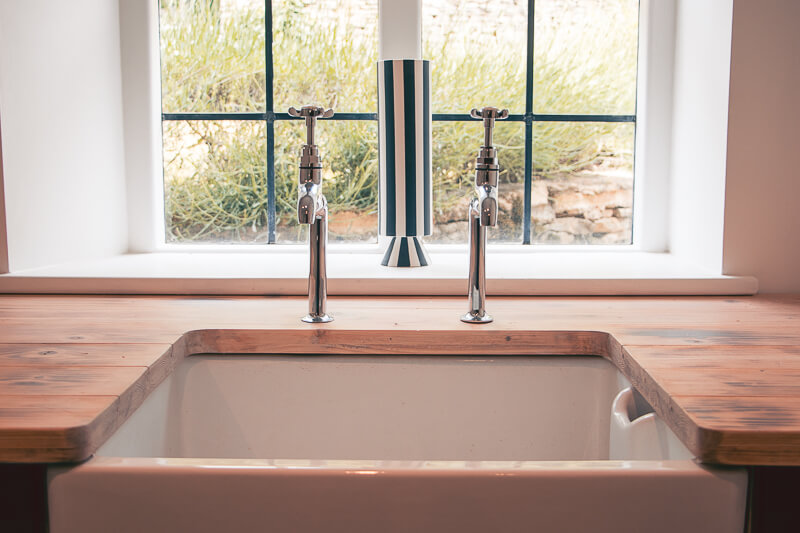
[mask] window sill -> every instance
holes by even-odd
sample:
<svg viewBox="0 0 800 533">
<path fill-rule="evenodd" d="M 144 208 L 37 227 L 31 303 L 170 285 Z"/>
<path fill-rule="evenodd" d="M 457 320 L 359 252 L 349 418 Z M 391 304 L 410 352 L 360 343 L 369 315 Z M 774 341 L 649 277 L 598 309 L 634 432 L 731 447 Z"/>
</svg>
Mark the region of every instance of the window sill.
<svg viewBox="0 0 800 533">
<path fill-rule="evenodd" d="M 251 249 L 240 253 L 180 252 L 129 254 L 83 262 L 64 264 L 0 275 L 0 292 L 11 293 L 296 295 L 305 295 L 307 290 L 308 258 L 303 247 L 287 247 L 280 253 L 265 253 L 260 249 Z M 493 295 L 748 295 L 757 293 L 758 283 L 754 277 L 715 274 L 671 254 L 628 251 L 553 251 L 516 252 L 490 249 L 487 258 L 487 293 Z M 330 295 L 461 295 L 465 294 L 468 260 L 464 247 L 431 251 L 432 266 L 400 269 L 380 266 L 380 255 L 375 253 L 331 251 L 328 256 L 328 290 Z"/>
</svg>

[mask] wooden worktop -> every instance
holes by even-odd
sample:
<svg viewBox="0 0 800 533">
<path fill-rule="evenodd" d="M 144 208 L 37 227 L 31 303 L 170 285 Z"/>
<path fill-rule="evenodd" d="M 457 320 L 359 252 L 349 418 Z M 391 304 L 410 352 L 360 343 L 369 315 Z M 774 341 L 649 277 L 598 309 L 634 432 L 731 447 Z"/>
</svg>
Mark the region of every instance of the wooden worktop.
<svg viewBox="0 0 800 533">
<path fill-rule="evenodd" d="M 435 354 L 601 355 L 612 361 L 641 392 L 688 447 L 703 461 L 729 464 L 800 465 L 800 295 L 733 297 L 688 297 L 490 298 L 489 309 L 496 321 L 487 325 L 470 325 L 459 322 L 467 301 L 460 298 L 332 298 L 328 307 L 337 320 L 327 325 L 307 325 L 298 320 L 306 311 L 306 299 L 284 297 L 0 296 L 0 462 L 50 462 L 83 460 L 95 451 L 185 356 L 198 353 Z"/>
</svg>

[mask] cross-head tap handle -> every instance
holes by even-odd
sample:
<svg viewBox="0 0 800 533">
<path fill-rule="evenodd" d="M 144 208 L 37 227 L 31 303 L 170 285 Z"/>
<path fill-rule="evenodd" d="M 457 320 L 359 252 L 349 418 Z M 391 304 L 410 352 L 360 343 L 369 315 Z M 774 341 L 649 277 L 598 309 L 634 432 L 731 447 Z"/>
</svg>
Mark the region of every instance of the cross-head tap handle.
<svg viewBox="0 0 800 533">
<path fill-rule="evenodd" d="M 300 108 L 299 110 L 294 107 L 289 108 L 288 113 L 291 117 L 304 118 L 307 130 L 307 145 L 314 145 L 314 130 L 317 118 L 331 118 L 334 114 L 333 108 L 325 110 L 324 107 L 311 105 L 307 105 Z"/>
<path fill-rule="evenodd" d="M 300 169 L 299 180 L 301 197 L 310 192 L 316 197 L 322 194 L 317 190 L 308 189 L 313 186 L 321 187 L 321 170 L 322 166 L 318 148 L 314 140 L 314 132 L 317 118 L 331 118 L 334 114 L 334 110 L 307 104 L 299 109 L 291 106 L 288 110 L 288 114 L 293 117 L 304 118 L 307 131 L 306 144 L 302 146 L 300 153 Z M 315 198 L 313 203 L 317 207 L 317 199 Z"/>
<path fill-rule="evenodd" d="M 485 107 L 480 110 L 473 108 L 470 112 L 470 117 L 483 120 L 485 131 L 485 136 L 484 147 L 492 147 L 492 136 L 495 120 L 500 120 L 505 119 L 509 116 L 508 109 L 500 109 L 493 107 Z"/>
</svg>

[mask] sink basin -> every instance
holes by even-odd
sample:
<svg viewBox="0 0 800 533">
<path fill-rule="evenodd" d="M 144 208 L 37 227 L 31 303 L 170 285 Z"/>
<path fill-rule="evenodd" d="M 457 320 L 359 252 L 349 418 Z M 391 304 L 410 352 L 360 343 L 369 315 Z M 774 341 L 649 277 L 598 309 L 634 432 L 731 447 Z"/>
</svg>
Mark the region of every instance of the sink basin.
<svg viewBox="0 0 800 533">
<path fill-rule="evenodd" d="M 745 470 L 699 466 L 665 424 L 656 417 L 611 363 L 599 357 L 363 356 L 208 356 L 188 356 L 90 460 L 80 465 L 50 468 L 48 492 L 52 532 L 265 531 L 436 531 L 743 531 L 747 479 Z"/>
</svg>

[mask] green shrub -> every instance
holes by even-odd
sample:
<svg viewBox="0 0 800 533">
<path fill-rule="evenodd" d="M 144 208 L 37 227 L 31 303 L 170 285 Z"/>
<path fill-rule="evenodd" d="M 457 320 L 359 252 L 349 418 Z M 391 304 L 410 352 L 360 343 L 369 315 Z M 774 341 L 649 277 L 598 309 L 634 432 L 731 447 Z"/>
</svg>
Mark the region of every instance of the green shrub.
<svg viewBox="0 0 800 533">
<path fill-rule="evenodd" d="M 267 180 L 264 162 L 266 151 L 265 127 L 263 123 L 247 121 L 237 122 L 187 121 L 165 123 L 165 154 L 176 154 L 171 158 L 165 158 L 165 167 L 170 176 L 165 182 L 165 207 L 169 240 L 177 242 L 209 238 L 237 241 L 264 240 L 267 229 Z M 189 150 L 198 156 L 196 161 L 187 161 L 182 155 L 182 150 Z M 182 141 L 177 147 L 171 143 Z"/>
<path fill-rule="evenodd" d="M 162 109 L 166 112 L 234 112 L 261 111 L 265 110 L 265 44 L 263 11 L 253 9 L 237 10 L 229 16 L 222 16 L 220 10 L 207 1 L 180 0 L 162 1 L 160 12 L 162 95 Z"/>
</svg>

